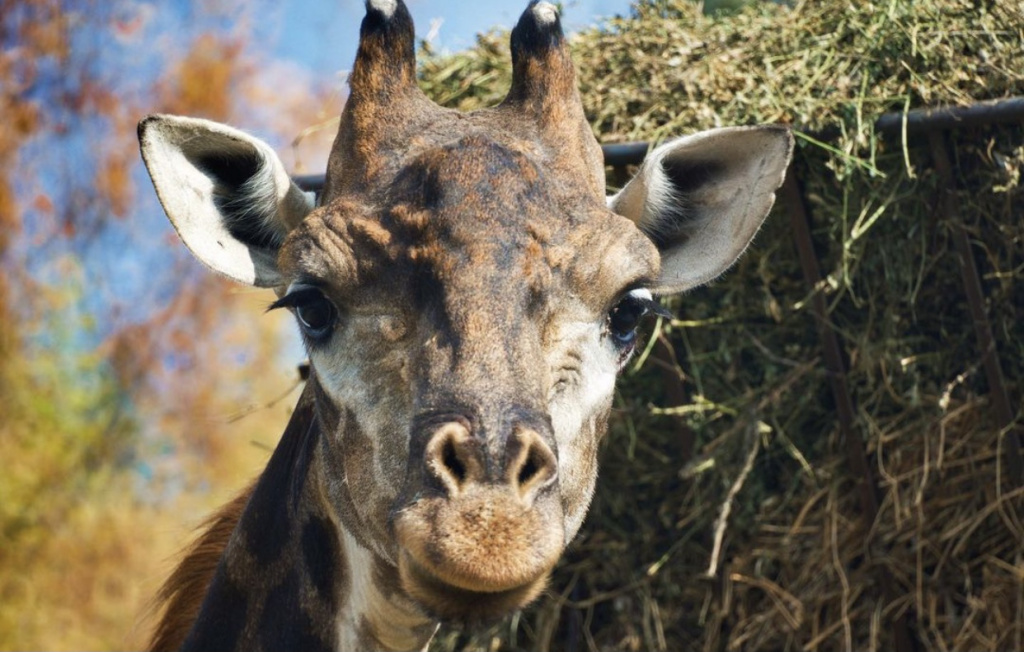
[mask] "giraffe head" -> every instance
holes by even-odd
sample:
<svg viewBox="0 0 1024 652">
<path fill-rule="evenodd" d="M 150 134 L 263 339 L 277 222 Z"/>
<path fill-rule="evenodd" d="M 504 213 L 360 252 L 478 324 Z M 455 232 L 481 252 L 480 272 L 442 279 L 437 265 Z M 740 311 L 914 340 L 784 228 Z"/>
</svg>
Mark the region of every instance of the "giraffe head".
<svg viewBox="0 0 1024 652">
<path fill-rule="evenodd" d="M 316 465 L 337 526 L 398 573 L 401 591 L 429 613 L 456 619 L 488 618 L 532 601 L 585 516 L 596 480 L 598 444 L 606 428 L 616 376 L 636 347 L 638 325 L 656 296 L 681 292 L 718 276 L 741 254 L 769 211 L 791 155 L 792 138 L 782 127 L 717 129 L 669 142 L 651 152 L 635 179 L 614 197 L 606 198 L 601 152 L 585 118 L 556 8 L 542 1 L 530 4 L 512 33 L 513 83 L 506 99 L 497 107 L 466 114 L 437 107 L 417 88 L 413 23 L 402 0 L 369 0 L 347 100 L 319 201 L 298 189 L 268 145 L 230 127 L 196 119 L 153 115 L 139 125 L 143 155 L 163 205 L 186 246 L 210 268 L 243 283 L 276 289 L 279 307 L 293 311 L 309 352 L 318 437 Z"/>
</svg>

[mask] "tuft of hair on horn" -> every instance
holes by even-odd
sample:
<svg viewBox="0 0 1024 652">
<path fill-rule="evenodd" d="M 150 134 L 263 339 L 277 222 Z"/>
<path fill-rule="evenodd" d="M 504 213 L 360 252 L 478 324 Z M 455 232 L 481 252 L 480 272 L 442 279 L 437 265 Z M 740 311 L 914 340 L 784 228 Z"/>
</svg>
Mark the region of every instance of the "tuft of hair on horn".
<svg viewBox="0 0 1024 652">
<path fill-rule="evenodd" d="M 366 5 L 367 13 L 375 12 L 380 14 L 385 19 L 390 19 L 394 14 L 401 0 L 367 0 Z"/>
<path fill-rule="evenodd" d="M 534 0 L 527 8 L 521 16 L 511 35 L 513 56 L 521 55 L 540 54 L 550 49 L 559 47 L 564 39 L 559 12 L 556 6 L 548 2 Z"/>
<path fill-rule="evenodd" d="M 403 0 L 366 0 L 366 14 L 361 24 L 359 49 L 350 82 L 355 88 L 364 85 L 376 87 L 380 84 L 393 87 L 411 84 L 415 74 L 415 36 L 412 18 Z"/>
<path fill-rule="evenodd" d="M 407 42 L 410 47 L 414 47 L 414 27 L 412 18 L 403 0 L 365 0 L 366 14 L 362 22 L 360 33 L 361 40 L 371 37 L 382 38 L 387 42 Z"/>
<path fill-rule="evenodd" d="M 559 21 L 559 13 L 556 6 L 546 1 L 533 2 L 528 9 L 532 12 L 534 19 L 539 26 L 545 26 L 553 24 Z"/>
</svg>

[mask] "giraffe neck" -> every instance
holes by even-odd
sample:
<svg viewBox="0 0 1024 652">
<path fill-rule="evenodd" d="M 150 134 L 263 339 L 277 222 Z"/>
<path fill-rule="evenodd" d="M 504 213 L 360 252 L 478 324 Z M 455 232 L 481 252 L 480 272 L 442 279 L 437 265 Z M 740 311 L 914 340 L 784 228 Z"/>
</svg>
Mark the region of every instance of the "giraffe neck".
<svg viewBox="0 0 1024 652">
<path fill-rule="evenodd" d="M 342 610 L 338 627 L 338 650 L 425 650 L 439 624 L 427 617 L 400 592 L 397 569 L 361 546 L 346 532 L 344 533 L 348 567 L 351 573 L 351 602 L 349 607 Z"/>
<path fill-rule="evenodd" d="M 326 497 L 324 467 L 320 459 L 320 431 L 312 400 L 313 392 L 308 385 L 273 456 L 254 488 L 223 551 L 190 631 L 179 648 L 183 650 L 261 650 L 268 652 L 281 649 L 328 650 L 424 650 L 438 625 L 423 614 L 400 590 L 396 568 L 367 549 L 340 522 Z M 174 576 L 188 576 L 184 571 L 197 552 L 194 547 Z M 165 622 L 177 605 L 171 592 Z M 165 637 L 166 648 L 179 647 Z"/>
</svg>

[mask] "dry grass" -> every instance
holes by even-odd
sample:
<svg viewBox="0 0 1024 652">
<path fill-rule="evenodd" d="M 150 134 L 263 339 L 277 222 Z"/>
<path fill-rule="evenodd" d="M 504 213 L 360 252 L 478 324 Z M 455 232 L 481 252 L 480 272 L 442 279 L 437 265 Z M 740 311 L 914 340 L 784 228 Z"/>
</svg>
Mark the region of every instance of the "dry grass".
<svg viewBox="0 0 1024 652">
<path fill-rule="evenodd" d="M 588 115 L 602 142 L 661 139 L 719 125 L 785 122 L 802 128 L 797 173 L 810 209 L 829 319 L 848 358 L 848 388 L 857 409 L 853 432 L 864 444 L 880 501 L 877 519 L 867 520 L 842 437 L 787 211 L 780 206 L 737 269 L 711 286 L 671 302 L 678 318 L 660 326 L 643 370 L 626 375 L 604 457 L 598 494 L 583 533 L 561 566 L 548 598 L 489 631 L 443 630 L 433 649 L 640 650 L 778 650 L 893 649 L 895 624 L 901 619 L 926 650 L 1024 650 L 1024 490 L 1006 478 L 1004 433 L 993 414 L 951 235 L 960 225 L 937 213 L 939 187 L 926 143 L 878 135 L 872 124 L 881 113 L 1024 94 L 1024 4 L 949 1 L 800 3 L 792 9 L 764 3 L 727 18 L 711 19 L 686 0 L 641 3 L 633 17 L 575 37 L 573 46 Z M 1011 399 L 1019 405 L 1024 375 L 1024 205 L 1019 180 L 1024 164 L 1024 128 L 961 129 L 950 136 L 960 188 L 955 198 L 970 234 Z M 510 74 L 504 34 L 482 35 L 475 51 L 427 61 L 422 74 L 428 94 L 465 110 L 500 101 Z"/>
</svg>

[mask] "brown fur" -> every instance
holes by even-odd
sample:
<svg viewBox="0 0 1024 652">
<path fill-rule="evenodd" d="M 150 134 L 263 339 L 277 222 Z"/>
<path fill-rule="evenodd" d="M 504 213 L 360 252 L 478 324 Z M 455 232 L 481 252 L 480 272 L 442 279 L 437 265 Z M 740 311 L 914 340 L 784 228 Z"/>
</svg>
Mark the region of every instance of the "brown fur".
<svg viewBox="0 0 1024 652">
<path fill-rule="evenodd" d="M 160 620 L 147 647 L 151 652 L 170 652 L 180 649 L 196 618 L 220 560 L 255 487 L 254 481 L 231 500 L 204 521 L 197 530 L 199 534 L 193 543 L 183 552 L 181 561 L 155 597 L 152 608 L 153 612 L 161 612 Z"/>
<path fill-rule="evenodd" d="M 571 59 L 552 5 L 531 3 L 512 33 L 513 83 L 507 99 L 499 106 L 464 115 L 432 104 L 416 85 L 414 27 L 403 1 L 370 1 L 320 204 L 273 247 L 224 226 L 223 210 L 207 187 L 177 187 L 203 165 L 172 152 L 206 152 L 203 147 L 178 142 L 207 131 L 219 143 L 250 138 L 218 125 L 173 118 L 154 119 L 155 140 L 140 136 L 155 165 L 154 180 L 172 205 L 202 260 L 242 281 L 274 286 L 301 322 L 312 363 L 307 389 L 261 480 L 210 518 L 157 598 L 164 611 L 149 649 L 234 650 L 424 649 L 437 625 L 427 617 L 469 621 L 492 618 L 526 605 L 545 589 L 549 572 L 580 526 L 596 481 L 597 450 L 612 402 L 614 378 L 636 344 L 632 328 L 621 334 L 614 321 L 629 292 L 658 282 L 661 257 L 654 241 L 606 204 L 602 158 L 580 103 Z M 725 228 L 697 236 L 685 247 L 696 258 L 716 258 L 731 234 Z M 303 315 L 307 305 L 335 306 L 324 328 L 313 328 Z M 637 220 L 645 215 L 646 185 L 627 197 Z M 744 199 L 741 179 L 705 191 Z M 203 224 L 194 226 L 192 191 L 200 193 Z M 755 230 L 761 218 L 742 207 L 737 212 Z M 756 158 L 750 178 L 765 187 Z M 712 275 L 718 263 L 710 259 L 699 267 Z M 268 160 L 283 177 L 283 165 L 268 153 Z"/>
</svg>

